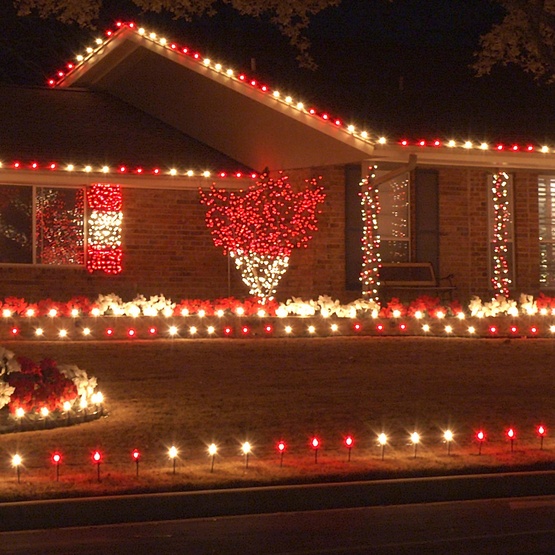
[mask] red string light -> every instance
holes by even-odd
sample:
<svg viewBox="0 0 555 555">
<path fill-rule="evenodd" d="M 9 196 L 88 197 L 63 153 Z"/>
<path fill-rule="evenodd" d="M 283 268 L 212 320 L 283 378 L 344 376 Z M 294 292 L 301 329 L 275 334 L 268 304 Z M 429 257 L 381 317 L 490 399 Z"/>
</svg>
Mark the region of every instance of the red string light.
<svg viewBox="0 0 555 555">
<path fill-rule="evenodd" d="M 87 193 L 88 204 L 92 211 L 89 221 L 89 231 L 87 251 L 87 268 L 88 272 L 101 271 L 108 274 L 119 274 L 122 270 L 122 250 L 121 245 L 122 197 L 120 185 L 99 183 L 91 186 Z"/>
<path fill-rule="evenodd" d="M 286 177 L 275 180 L 269 178 L 250 186 L 246 191 L 236 192 L 219 189 L 212 186 L 208 192 L 200 191 L 201 203 L 207 207 L 206 216 L 206 223 L 211 232 L 214 244 L 234 258 L 237 268 L 241 271 L 243 280 L 250 288 L 250 293 L 264 300 L 271 298 L 280 279 L 287 268 L 290 255 L 295 248 L 306 247 L 317 227 L 318 206 L 326 199 L 323 187 L 313 178 L 305 189 L 295 192 Z"/>
</svg>

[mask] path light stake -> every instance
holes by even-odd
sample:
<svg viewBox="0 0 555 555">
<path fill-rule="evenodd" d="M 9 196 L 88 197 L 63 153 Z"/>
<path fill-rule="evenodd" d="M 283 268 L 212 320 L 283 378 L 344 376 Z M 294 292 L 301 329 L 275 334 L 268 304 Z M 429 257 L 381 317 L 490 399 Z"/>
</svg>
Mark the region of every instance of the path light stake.
<svg viewBox="0 0 555 555">
<path fill-rule="evenodd" d="M 173 464 L 173 473 L 175 476 L 176 472 L 176 460 L 178 453 L 178 451 L 176 447 L 172 445 L 169 450 L 168 453 L 170 459 L 172 460 Z"/>
<path fill-rule="evenodd" d="M 353 437 L 349 435 L 349 436 L 346 437 L 344 441 L 345 444 L 348 449 L 348 462 L 352 461 L 351 460 L 351 455 L 352 447 L 354 442 Z"/>
<path fill-rule="evenodd" d="M 410 437 L 411 440 L 414 446 L 414 458 L 418 457 L 417 456 L 417 447 L 420 441 L 420 436 L 417 432 L 413 432 Z"/>
<path fill-rule="evenodd" d="M 66 400 L 63 404 L 63 409 L 66 414 L 66 425 L 69 426 L 70 424 L 70 420 L 71 402 L 67 401 Z"/>
<path fill-rule="evenodd" d="M 61 460 L 62 458 L 60 452 L 56 452 L 52 454 L 52 463 L 55 465 L 56 469 L 56 480 L 58 483 L 59 479 L 59 472 Z"/>
<path fill-rule="evenodd" d="M 87 400 L 85 396 L 83 396 L 80 401 L 80 405 L 79 403 L 80 408 L 83 412 L 83 418 L 86 423 L 88 415 L 87 407 L 88 409 L 88 405 Z"/>
<path fill-rule="evenodd" d="M 311 445 L 314 451 L 314 453 L 315 457 L 314 462 L 317 463 L 319 446 L 320 446 L 320 442 L 317 437 L 313 437 L 311 441 Z"/>
<path fill-rule="evenodd" d="M 447 444 L 447 454 L 449 457 L 451 450 L 451 444 L 454 438 L 454 433 L 450 430 L 446 430 L 444 433 L 444 438 Z"/>
<path fill-rule="evenodd" d="M 249 454 L 251 451 L 251 446 L 249 442 L 244 442 L 242 446 L 242 451 L 245 456 L 245 467 L 247 470 L 248 466 L 249 458 Z"/>
<path fill-rule="evenodd" d="M 286 446 L 284 441 L 282 440 L 278 442 L 277 447 L 278 450 L 280 454 L 280 467 L 284 466 L 283 465 L 283 459 Z"/>
<path fill-rule="evenodd" d="M 20 483 L 20 467 L 22 463 L 22 458 L 19 454 L 15 454 L 12 458 L 12 466 L 16 468 L 17 477 L 17 481 L 19 485 Z"/>
<path fill-rule="evenodd" d="M 479 450 L 478 455 L 481 455 L 482 451 L 482 445 L 485 440 L 485 434 L 483 430 L 479 430 L 476 434 L 476 439 L 478 440 L 479 446 Z"/>
<path fill-rule="evenodd" d="M 100 474 L 100 463 L 101 465 L 102 456 L 100 452 L 99 451 L 95 451 L 92 456 L 93 462 L 97 467 L 97 479 L 99 483 L 101 481 Z"/>
<path fill-rule="evenodd" d="M 214 469 L 215 457 L 217 452 L 217 448 L 216 444 L 212 443 L 213 444 L 210 444 L 208 448 L 208 452 L 211 457 L 211 467 L 210 471 L 212 474 Z"/>
<path fill-rule="evenodd" d="M 15 415 L 18 421 L 18 426 L 20 430 L 22 426 L 22 420 L 25 414 L 25 410 L 21 407 L 18 407 L 15 412 Z"/>
<path fill-rule="evenodd" d="M 387 437 L 385 433 L 380 433 L 378 436 L 378 442 L 381 446 L 382 447 L 381 454 L 381 459 L 383 462 L 384 458 L 385 452 L 385 447 L 387 443 Z"/>
<path fill-rule="evenodd" d="M 40 414 L 43 418 L 44 427 L 46 430 L 47 426 L 47 421 L 49 414 L 49 409 L 46 407 L 42 407 L 40 410 Z"/>
<path fill-rule="evenodd" d="M 136 469 L 136 476 L 138 479 L 139 475 L 139 466 L 140 456 L 140 452 L 138 449 L 134 449 L 131 454 L 132 458 L 132 459 L 135 463 Z"/>
<path fill-rule="evenodd" d="M 547 432 L 545 427 L 543 425 L 539 425 L 537 429 L 537 432 L 540 438 L 540 449 L 543 450 L 543 448 L 544 438 Z"/>
<path fill-rule="evenodd" d="M 514 451 L 514 441 L 516 434 L 514 429 L 512 428 L 511 428 L 507 430 L 507 436 L 509 439 L 510 440 L 511 452 L 512 454 Z"/>
</svg>

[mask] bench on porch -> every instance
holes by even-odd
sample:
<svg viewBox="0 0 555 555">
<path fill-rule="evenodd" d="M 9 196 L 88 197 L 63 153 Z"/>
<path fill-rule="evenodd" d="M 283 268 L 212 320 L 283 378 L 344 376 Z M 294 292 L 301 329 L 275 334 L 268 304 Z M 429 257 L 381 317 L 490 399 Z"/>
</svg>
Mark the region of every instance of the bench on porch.
<svg viewBox="0 0 555 555">
<path fill-rule="evenodd" d="M 381 293 L 388 296 L 409 297 L 411 293 L 437 294 L 440 298 L 444 299 L 452 300 L 452 295 L 456 287 L 453 282 L 454 276 L 451 274 L 443 278 L 436 277 L 432 263 L 428 262 L 404 262 L 400 263 L 382 263 L 380 270 Z"/>
</svg>

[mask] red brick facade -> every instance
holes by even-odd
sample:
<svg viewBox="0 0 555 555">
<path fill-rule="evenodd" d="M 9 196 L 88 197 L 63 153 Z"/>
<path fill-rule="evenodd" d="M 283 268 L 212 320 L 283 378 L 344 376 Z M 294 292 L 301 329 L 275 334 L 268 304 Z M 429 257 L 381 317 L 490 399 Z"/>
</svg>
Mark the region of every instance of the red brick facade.
<svg viewBox="0 0 555 555">
<path fill-rule="evenodd" d="M 64 300 L 81 295 L 94 298 L 99 294 L 116 293 L 128 301 L 138 294 L 148 296 L 162 294 L 176 301 L 187 298 L 247 297 L 248 292 L 233 264 L 213 244 L 204 219 L 204 212 L 196 190 L 165 190 L 123 187 L 123 271 L 121 275 L 88 274 L 84 268 L 15 266 L 3 265 L 0 269 L 0 297 L 17 296 L 32 301 L 48 298 Z M 487 169 L 438 167 L 440 228 L 440 274 L 455 274 L 459 300 L 465 301 L 474 294 L 488 299 L 491 292 L 488 276 L 488 199 L 491 171 Z M 283 300 L 294 296 L 309 299 L 325 294 L 344 301 L 355 299 L 357 293 L 345 291 L 345 166 L 289 171 L 289 178 L 294 185 L 302 185 L 305 179 L 321 176 L 327 197 L 319 217 L 318 229 L 307 248 L 293 252 L 288 270 L 278 287 L 278 299 Z M 511 172 L 514 180 L 514 212 L 516 283 L 513 292 L 513 298 L 521 293 L 538 294 L 539 277 L 537 172 Z"/>
<path fill-rule="evenodd" d="M 488 277 L 489 253 L 488 238 L 488 197 L 490 193 L 492 170 L 473 168 L 440 168 L 439 173 L 440 226 L 440 270 L 442 275 L 453 273 L 456 277 L 459 298 L 467 299 L 475 294 L 487 299 L 491 294 L 491 288 Z M 539 262 L 537 173 L 520 171 L 512 172 L 507 170 L 513 177 L 514 203 L 513 209 L 515 252 L 515 283 L 512 292 L 513 298 L 518 298 L 520 293 L 537 294 L 539 285 Z"/>
</svg>

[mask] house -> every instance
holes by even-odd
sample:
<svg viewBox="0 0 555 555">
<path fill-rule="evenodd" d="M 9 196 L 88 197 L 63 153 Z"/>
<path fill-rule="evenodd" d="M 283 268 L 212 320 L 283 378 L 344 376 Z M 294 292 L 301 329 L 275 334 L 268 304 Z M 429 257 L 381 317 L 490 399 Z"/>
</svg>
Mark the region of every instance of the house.
<svg viewBox="0 0 555 555">
<path fill-rule="evenodd" d="M 368 292 L 373 276 L 371 245 L 378 235 L 381 262 L 430 261 L 438 275 L 455 274 L 459 299 L 504 292 L 537 294 L 555 289 L 555 144 L 489 143 L 481 137 L 384 138 L 295 98 L 294 91 L 281 91 L 134 24 L 118 24 L 41 88 L 0 87 L 2 138 L 0 144 L 0 297 L 17 296 L 32 300 L 43 298 L 63 299 L 112 292 L 127 298 L 140 294 L 184 298 L 244 297 L 248 292 L 228 259 L 213 245 L 197 190 L 213 185 L 234 191 L 248 187 L 266 167 L 272 175 L 286 175 L 298 187 L 310 178 L 321 177 L 327 194 L 317 230 L 308 248 L 294 252 L 278 290 L 278 298 L 330 296 L 347 301 Z M 370 226 L 371 202 L 381 207 Z M 361 285 L 361 270 L 368 277 Z"/>
</svg>

